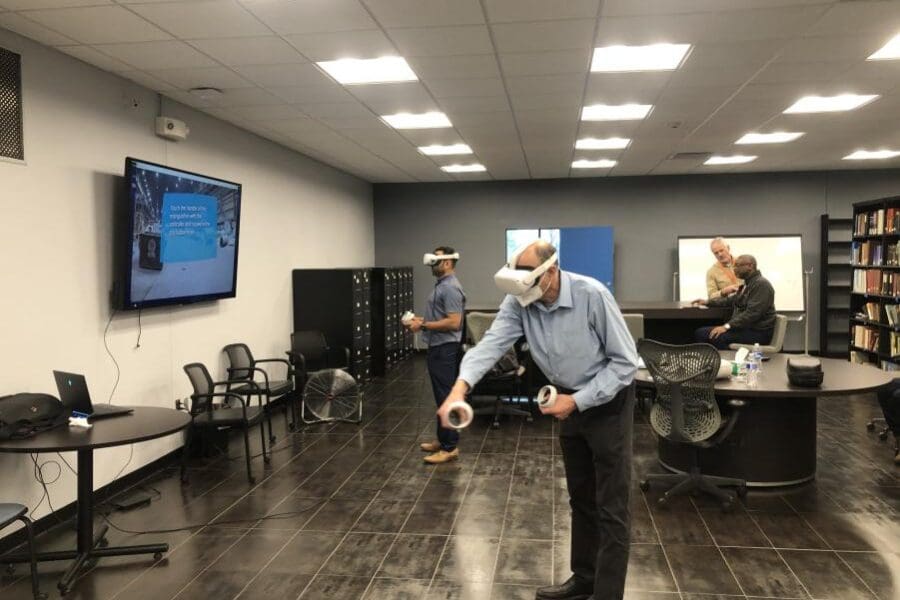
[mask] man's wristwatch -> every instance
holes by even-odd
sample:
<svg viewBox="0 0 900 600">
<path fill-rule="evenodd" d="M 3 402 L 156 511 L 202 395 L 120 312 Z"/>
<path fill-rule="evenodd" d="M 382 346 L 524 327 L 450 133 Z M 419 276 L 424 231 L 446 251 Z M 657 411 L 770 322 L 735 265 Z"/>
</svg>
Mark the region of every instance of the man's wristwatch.
<svg viewBox="0 0 900 600">
<path fill-rule="evenodd" d="M 420 331 L 427 331 L 426 326 L 426 324 L 427 322 L 423 320 L 421 324 L 420 325 Z"/>
<path fill-rule="evenodd" d="M 730 330 L 731 328 L 730 324 L 729 323 L 725 323 L 723 326 L 726 330 Z"/>
</svg>

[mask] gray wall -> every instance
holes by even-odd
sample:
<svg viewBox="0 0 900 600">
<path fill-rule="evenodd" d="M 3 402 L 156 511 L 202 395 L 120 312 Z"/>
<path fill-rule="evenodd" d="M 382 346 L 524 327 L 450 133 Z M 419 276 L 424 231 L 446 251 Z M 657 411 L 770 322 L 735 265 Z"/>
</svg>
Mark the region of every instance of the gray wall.
<svg viewBox="0 0 900 600">
<path fill-rule="evenodd" d="M 377 264 L 416 264 L 415 307 L 421 312 L 432 283 L 429 271 L 421 263 L 421 255 L 438 245 L 452 245 L 461 252 L 459 275 L 467 294 L 469 306 L 496 306 L 502 297 L 492 283 L 492 275 L 504 261 L 504 229 L 509 228 L 610 225 L 614 227 L 616 297 L 621 300 L 671 300 L 672 275 L 676 268 L 676 244 L 678 235 L 802 234 L 805 268 L 815 267 L 810 287 L 810 349 L 818 348 L 820 214 L 828 213 L 833 217 L 850 216 L 853 202 L 900 194 L 900 169 L 886 170 L 575 179 L 557 180 L 415 184 L 381 184 L 375 186 L 375 243 Z M 803 349 L 803 326 L 791 323 L 786 340 L 786 350 Z"/>
</svg>

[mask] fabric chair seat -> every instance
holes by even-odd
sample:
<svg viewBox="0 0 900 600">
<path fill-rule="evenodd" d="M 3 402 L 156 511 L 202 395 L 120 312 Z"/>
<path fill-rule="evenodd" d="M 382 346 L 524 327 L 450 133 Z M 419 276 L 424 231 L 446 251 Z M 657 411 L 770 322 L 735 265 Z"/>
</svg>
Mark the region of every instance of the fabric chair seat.
<svg viewBox="0 0 900 600">
<path fill-rule="evenodd" d="M 266 394 L 275 397 L 290 393 L 293 389 L 293 383 L 285 380 L 276 380 L 274 381 L 269 381 L 269 385 L 267 389 L 264 381 L 257 381 L 255 385 L 245 384 L 232 386 L 230 391 L 240 395 L 251 395 L 258 392 Z"/>
<path fill-rule="evenodd" d="M 18 519 L 27 513 L 28 508 L 24 505 L 13 503 L 0 503 L 0 528 L 5 527 L 13 521 Z"/>
<path fill-rule="evenodd" d="M 194 424 L 198 426 L 209 426 L 213 424 L 217 426 L 228 426 L 239 425 L 244 422 L 243 411 L 240 406 L 225 408 L 219 408 L 203 414 L 196 417 Z M 254 425 L 261 421 L 264 415 L 264 409 L 257 406 L 248 406 L 246 410 L 248 425 Z"/>
</svg>

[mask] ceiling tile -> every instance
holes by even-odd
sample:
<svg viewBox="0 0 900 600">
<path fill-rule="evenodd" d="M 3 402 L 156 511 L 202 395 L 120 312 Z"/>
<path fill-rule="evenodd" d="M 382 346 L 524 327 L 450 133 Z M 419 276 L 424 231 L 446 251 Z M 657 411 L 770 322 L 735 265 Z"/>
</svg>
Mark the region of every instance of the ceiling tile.
<svg viewBox="0 0 900 600">
<path fill-rule="evenodd" d="M 752 64 L 726 66 L 706 69 L 680 70 L 671 73 L 668 88 L 694 87 L 705 86 L 738 86 L 751 81 L 758 82 L 761 66 Z"/>
<path fill-rule="evenodd" d="M 581 94 L 584 89 L 584 75 L 578 74 L 565 74 L 534 77 L 511 77 L 506 79 L 510 95 L 535 95 L 553 93 L 562 93 Z"/>
<path fill-rule="evenodd" d="M 493 23 L 534 21 L 582 18 L 597 18 L 600 0 L 558 0 L 549 2 L 545 0 L 485 0 L 485 7 L 489 20 Z"/>
<path fill-rule="evenodd" d="M 799 63 L 837 61 L 862 61 L 881 47 L 879 41 L 871 36 L 819 36 L 817 37 L 805 37 L 787 42 L 782 49 L 778 56 L 778 62 L 791 63 Z"/>
<path fill-rule="evenodd" d="M 419 78 L 427 83 L 430 79 L 455 79 L 500 77 L 500 73 L 496 58 L 492 53 L 482 55 L 425 57 L 415 57 L 407 59 L 410 65 Z"/>
<path fill-rule="evenodd" d="M 704 43 L 694 44 L 679 71 L 688 71 L 696 69 L 724 68 L 733 66 L 752 65 L 761 66 L 775 57 L 788 44 L 790 40 L 746 40 L 744 41 L 731 41 L 719 43 Z"/>
<path fill-rule="evenodd" d="M 59 46 L 57 49 L 82 61 L 107 71 L 113 72 L 133 70 L 134 67 L 106 55 L 89 46 Z"/>
<path fill-rule="evenodd" d="M 470 97 L 503 96 L 507 95 L 502 80 L 498 78 L 486 78 L 484 79 L 465 79 L 431 80 L 426 84 L 428 88 L 436 98 Z"/>
<path fill-rule="evenodd" d="M 216 104 L 220 106 L 227 107 L 258 106 L 282 104 L 284 100 L 263 89 L 255 87 L 242 87 L 244 88 L 226 89 L 223 90 L 223 96 L 217 100 Z"/>
<path fill-rule="evenodd" d="M 430 0 L 426 3 L 419 0 L 363 0 L 380 24 L 385 28 L 408 27 L 418 27 L 434 25 L 460 25 L 483 24 L 484 19 L 481 7 L 478 0 Z"/>
<path fill-rule="evenodd" d="M 39 9 L 50 8 L 63 8 L 85 6 L 95 6 L 109 4 L 113 4 L 112 0 L 0 0 L 0 6 L 6 9 L 13 10 Z"/>
<path fill-rule="evenodd" d="M 506 96 L 488 96 L 486 97 L 473 97 L 441 98 L 440 104 L 448 115 L 452 114 L 454 115 L 491 112 L 500 111 L 510 111 L 510 106 Z"/>
<path fill-rule="evenodd" d="M 252 84 L 232 71 L 224 67 L 215 67 L 211 68 L 197 68 L 154 70 L 148 70 L 151 75 L 168 82 L 182 89 L 188 89 L 196 87 L 211 87 L 223 89 L 232 88 L 251 87 Z"/>
<path fill-rule="evenodd" d="M 235 0 L 194 0 L 190 2 L 179 2 L 160 4 L 135 4 L 129 8 L 163 29 L 181 39 L 200 39 L 204 38 L 257 36 L 269 34 L 270 30 L 244 8 Z"/>
<path fill-rule="evenodd" d="M 900 31 L 900 3 L 892 1 L 875 1 L 871 2 L 851 1 L 837 3 L 808 31 L 806 35 L 845 35 L 865 33 L 875 36 L 881 35 L 890 37 Z"/>
<path fill-rule="evenodd" d="M 134 70 L 136 71 L 124 71 L 117 73 L 117 74 L 143 86 L 153 91 L 162 92 L 175 89 L 172 85 L 144 72 Z"/>
<path fill-rule="evenodd" d="M 493 53 L 494 49 L 486 25 L 471 26 L 443 27 L 399 29 L 388 29 L 388 35 L 398 47 L 404 57 L 429 56 L 441 56 L 485 54 Z"/>
<path fill-rule="evenodd" d="M 131 12 L 119 6 L 97 6 L 93 7 L 24 11 L 22 15 L 81 43 L 89 44 L 150 41 L 171 39 L 170 35 Z"/>
<path fill-rule="evenodd" d="M 285 104 L 277 104 L 275 105 L 235 107 L 228 109 L 234 114 L 241 118 L 251 121 L 266 121 L 286 119 L 297 119 L 306 116 L 296 107 Z"/>
<path fill-rule="evenodd" d="M 549 75 L 573 73 L 587 74 L 590 66 L 591 53 L 583 50 L 569 50 L 567 51 L 549 51 L 534 53 L 501 54 L 499 58 L 505 77 L 511 77 Z"/>
<path fill-rule="evenodd" d="M 827 82 L 848 71 L 855 63 L 851 61 L 836 61 L 832 62 L 821 62 L 787 63 L 772 63 L 753 79 L 753 83 L 765 84 L 790 83 L 800 84 L 804 83 Z"/>
<path fill-rule="evenodd" d="M 618 44 L 644 44 L 664 42 L 675 43 L 726 43 L 737 41 L 788 38 L 805 33 L 828 8 L 823 5 L 811 5 L 780 8 L 673 15 L 655 15 L 643 17 L 611 17 L 600 20 L 597 35 L 597 46 Z"/>
<path fill-rule="evenodd" d="M 326 82 L 325 84 L 312 86 L 266 86 L 269 91 L 288 102 L 293 103 L 319 103 L 342 102 L 349 102 L 355 99 L 341 86 L 332 82 Z"/>
<path fill-rule="evenodd" d="M 563 93 L 555 94 L 521 95 L 514 97 L 512 101 L 513 108 L 517 111 L 536 109 L 576 109 L 580 111 L 582 107 L 582 99 L 581 94 Z"/>
<path fill-rule="evenodd" d="M 76 40 L 60 34 L 42 25 L 17 14 L 11 13 L 0 14 L 0 27 L 4 28 L 34 40 L 42 44 L 52 46 L 77 44 Z"/>
<path fill-rule="evenodd" d="M 369 14 L 357 0 L 241 0 L 246 7 L 274 31 L 280 34 L 289 34 L 365 30 L 377 29 L 377 25 L 372 19 Z"/>
<path fill-rule="evenodd" d="M 435 102 L 422 84 L 417 82 L 394 84 L 358 86 L 353 86 L 347 89 L 352 95 L 370 107 L 379 114 L 391 114 L 397 112 L 418 112 L 436 110 Z"/>
<path fill-rule="evenodd" d="M 158 41 L 154 42 L 146 42 L 98 45 L 97 49 L 110 56 L 134 66 L 139 69 L 152 70 L 175 68 L 204 67 L 217 65 L 214 61 L 183 42 L 177 41 Z"/>
<path fill-rule="evenodd" d="M 369 116 L 373 114 L 370 109 L 358 102 L 351 102 L 319 103 L 299 103 L 297 105 L 303 112 L 312 117 L 319 118 L 357 118 Z"/>
<path fill-rule="evenodd" d="M 644 73 L 591 73 L 588 78 L 585 100 L 585 104 L 595 104 L 599 103 L 612 104 L 630 103 L 653 104 L 656 97 L 664 90 L 672 76 L 672 72 L 648 72 Z"/>
<path fill-rule="evenodd" d="M 394 56 L 398 55 L 397 49 L 381 30 L 367 30 L 342 32 L 297 34 L 285 36 L 286 40 L 306 56 L 310 61 L 321 61 L 348 58 L 370 59 L 385 56 Z"/>
<path fill-rule="evenodd" d="M 236 71 L 250 80 L 264 87 L 287 86 L 324 86 L 334 82 L 311 62 L 306 64 L 278 65 L 261 65 L 239 66 L 233 67 Z"/>
<path fill-rule="evenodd" d="M 324 135 L 329 137 L 336 136 L 328 127 L 316 120 L 306 117 L 299 117 L 301 118 L 274 120 L 264 120 L 258 121 L 261 125 L 280 132 L 284 135 L 294 138 L 298 137 Z"/>
<path fill-rule="evenodd" d="M 358 117 L 326 117 L 318 119 L 323 123 L 334 130 L 340 130 L 351 129 L 355 130 L 364 129 L 371 129 L 380 130 L 388 127 L 376 116 L 372 114 Z"/>
<path fill-rule="evenodd" d="M 603 16 L 639 16 L 669 14 L 678 14 L 721 11 L 745 10 L 748 4 L 747 0 L 679 0 L 675 2 L 668 0 L 605 0 L 602 12 Z M 832 4 L 838 0 L 753 0 L 752 5 L 757 8 L 769 8 L 798 5 Z"/>
<path fill-rule="evenodd" d="M 269 64 L 281 64 L 304 63 L 308 60 L 288 43 L 277 37 L 253 37 L 218 39 L 192 40 L 187 43 L 225 65 L 230 66 Z"/>
<path fill-rule="evenodd" d="M 528 23 L 500 24 L 492 26 L 497 51 L 501 53 L 528 52 L 535 52 L 547 50 L 557 50 L 580 49 L 588 51 L 593 48 L 595 26 L 596 22 L 592 20 L 565 20 Z"/>
<path fill-rule="evenodd" d="M 404 130 L 398 132 L 408 145 L 411 145 L 416 147 L 430 145 L 447 145 L 461 143 L 466 143 L 460 134 L 452 128 L 444 129 L 418 130 Z M 460 160 L 460 156 L 450 156 L 454 160 Z"/>
</svg>

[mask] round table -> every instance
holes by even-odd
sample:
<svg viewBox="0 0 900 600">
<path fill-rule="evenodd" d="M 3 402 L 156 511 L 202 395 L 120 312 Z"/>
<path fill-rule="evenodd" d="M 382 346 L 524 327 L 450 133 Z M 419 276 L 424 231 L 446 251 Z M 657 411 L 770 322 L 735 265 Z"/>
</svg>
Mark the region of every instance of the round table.
<svg viewBox="0 0 900 600">
<path fill-rule="evenodd" d="M 151 544 L 115 547 L 106 546 L 105 534 L 108 528 L 105 524 L 95 536 L 93 529 L 93 453 L 95 449 L 135 443 L 166 436 L 177 432 L 190 425 L 190 416 L 185 412 L 159 407 L 133 407 L 133 413 L 91 421 L 94 426 L 89 429 L 65 426 L 41 433 L 29 439 L 0 441 L 0 452 L 13 453 L 39 453 L 77 451 L 77 548 L 73 550 L 37 553 L 38 561 L 59 560 L 73 560 L 57 586 L 65 594 L 87 560 L 98 557 L 144 554 L 160 555 L 168 550 L 168 544 Z M 0 563 L 27 562 L 31 559 L 27 554 L 11 554 L 0 557 Z"/>
<path fill-rule="evenodd" d="M 702 473 L 745 479 L 748 486 L 760 487 L 793 485 L 814 479 L 816 468 L 816 406 L 818 397 L 842 395 L 874 391 L 890 383 L 894 376 L 882 370 L 837 359 L 820 358 L 825 376 L 821 387 L 806 388 L 790 385 L 786 373 L 786 364 L 790 354 L 776 354 L 764 363 L 757 387 L 751 388 L 746 383 L 733 381 L 729 378 L 716 380 L 714 389 L 721 408 L 727 410 L 727 399 L 741 399 L 747 403 L 741 411 L 734 429 L 721 445 L 699 451 L 699 465 Z M 683 472 L 690 468 L 690 447 L 659 437 L 659 462 L 670 471 Z M 644 387 L 654 385 L 647 370 L 640 368 L 635 378 L 638 385 Z M 733 358 L 735 352 L 723 351 L 720 355 L 727 360 Z"/>
</svg>

